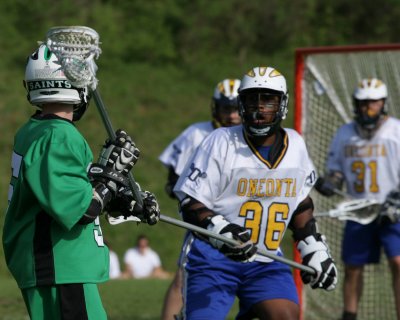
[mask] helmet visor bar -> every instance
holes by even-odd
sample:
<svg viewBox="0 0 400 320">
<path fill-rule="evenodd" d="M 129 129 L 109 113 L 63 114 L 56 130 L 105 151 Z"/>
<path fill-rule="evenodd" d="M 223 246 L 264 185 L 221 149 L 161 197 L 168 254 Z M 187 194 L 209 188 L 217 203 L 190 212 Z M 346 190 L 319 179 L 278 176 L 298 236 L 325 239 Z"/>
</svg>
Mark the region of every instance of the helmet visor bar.
<svg viewBox="0 0 400 320">
<path fill-rule="evenodd" d="M 252 93 L 244 94 L 241 97 L 245 110 L 245 112 L 254 113 L 254 112 L 263 113 L 269 113 L 278 111 L 280 104 L 282 98 L 280 94 L 262 93 L 258 93 L 254 92 Z"/>
<path fill-rule="evenodd" d="M 230 104 L 217 104 L 216 106 L 216 110 L 218 113 L 225 114 L 232 114 L 230 113 L 238 112 L 238 107 L 237 103 L 232 103 Z"/>
</svg>

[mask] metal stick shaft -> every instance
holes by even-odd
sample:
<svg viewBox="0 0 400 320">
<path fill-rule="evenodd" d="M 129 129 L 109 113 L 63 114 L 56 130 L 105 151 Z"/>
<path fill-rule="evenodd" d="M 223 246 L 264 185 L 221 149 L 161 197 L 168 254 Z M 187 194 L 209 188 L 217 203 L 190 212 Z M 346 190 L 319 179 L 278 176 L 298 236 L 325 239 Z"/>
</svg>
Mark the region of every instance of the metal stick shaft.
<svg viewBox="0 0 400 320">
<path fill-rule="evenodd" d="M 354 198 L 345 192 L 339 189 L 335 188 L 334 190 L 333 188 L 333 192 L 345 198 Z"/>
<path fill-rule="evenodd" d="M 102 120 L 105 127 L 108 135 L 110 139 L 115 139 L 116 137 L 111 121 L 109 117 L 105 106 L 99 93 L 97 89 L 93 90 L 91 90 L 94 100 Z M 143 206 L 143 201 L 136 183 L 133 176 L 131 172 L 129 172 L 128 179 L 129 177 L 129 182 L 132 192 L 133 192 L 138 205 L 142 208 Z"/>
<path fill-rule="evenodd" d="M 319 212 L 313 213 L 313 216 L 316 217 L 332 217 L 334 218 L 339 216 L 340 215 L 344 216 L 348 212 L 344 211 L 340 211 L 335 209 L 330 209 L 329 211 Z"/>
<path fill-rule="evenodd" d="M 206 236 L 211 237 L 224 242 L 230 245 L 240 245 L 236 240 L 230 239 L 224 236 L 210 231 L 192 224 L 187 223 L 183 221 L 167 216 L 161 214 L 160 221 L 172 224 L 189 230 L 194 231 Z M 292 267 L 296 268 L 314 275 L 316 273 L 315 270 L 310 267 L 303 265 L 291 260 L 289 260 L 281 256 L 276 255 L 268 252 L 259 248 L 257 250 L 257 254 L 286 264 Z"/>
</svg>

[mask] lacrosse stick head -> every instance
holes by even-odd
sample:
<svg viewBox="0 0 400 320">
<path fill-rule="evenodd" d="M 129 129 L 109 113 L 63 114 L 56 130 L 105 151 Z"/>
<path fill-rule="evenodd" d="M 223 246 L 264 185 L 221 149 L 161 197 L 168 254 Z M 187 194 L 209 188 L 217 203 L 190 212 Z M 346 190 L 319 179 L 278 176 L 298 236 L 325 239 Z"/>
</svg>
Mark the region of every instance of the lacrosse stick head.
<svg viewBox="0 0 400 320">
<path fill-rule="evenodd" d="M 362 224 L 368 224 L 375 220 L 378 216 L 380 211 L 381 205 L 377 200 L 373 199 L 354 199 L 350 200 L 343 201 L 337 204 L 334 209 L 324 212 L 320 212 L 314 213 L 314 217 L 327 217 L 336 218 L 339 220 L 350 220 Z"/>
<path fill-rule="evenodd" d="M 97 66 L 94 60 L 98 58 L 101 53 L 99 38 L 99 34 L 93 29 L 83 26 L 62 26 L 49 29 L 46 35 L 45 45 L 57 56 L 60 67 L 72 85 L 78 88 L 88 87 L 95 91 L 98 81 L 96 77 Z"/>
<path fill-rule="evenodd" d="M 377 200 L 373 199 L 355 199 L 347 201 L 337 204 L 337 210 L 343 214 L 338 214 L 337 218 L 340 220 L 349 220 L 357 222 L 361 224 L 368 224 L 375 220 L 378 217 L 381 205 Z"/>
</svg>

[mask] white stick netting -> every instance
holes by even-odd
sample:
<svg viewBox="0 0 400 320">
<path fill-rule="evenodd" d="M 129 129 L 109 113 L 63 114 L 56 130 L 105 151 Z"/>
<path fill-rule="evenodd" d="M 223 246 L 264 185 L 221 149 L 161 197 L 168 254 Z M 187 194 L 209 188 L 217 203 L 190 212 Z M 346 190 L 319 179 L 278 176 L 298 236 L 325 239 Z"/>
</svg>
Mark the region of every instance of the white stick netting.
<svg viewBox="0 0 400 320">
<path fill-rule="evenodd" d="M 388 103 L 389 107 L 389 115 L 400 117 L 400 45 L 398 49 L 377 51 L 355 51 L 307 54 L 304 61 L 304 73 L 302 79 L 302 109 L 301 130 L 312 158 L 320 174 L 324 172 L 328 148 L 333 135 L 338 127 L 353 118 L 352 99 L 352 92 L 360 79 L 368 77 L 376 77 L 381 79 L 387 84 L 389 93 Z M 319 218 L 319 227 L 326 236 L 333 255 L 337 263 L 339 275 L 339 281 L 337 289 L 332 292 L 327 292 L 320 290 L 312 290 L 306 285 L 303 290 L 303 315 L 305 320 L 340 319 L 343 307 L 342 294 L 344 271 L 341 259 L 341 244 L 344 222 L 330 218 Z M 357 319 L 386 320 L 396 319 L 395 309 L 391 279 L 391 275 L 385 255 L 382 252 L 380 265 L 367 265 L 364 271 L 364 287 Z M 324 197 L 313 191 L 312 196 L 315 203 L 316 211 L 326 211 L 334 207 L 336 203 L 344 199 L 338 195 L 331 198 Z"/>
<path fill-rule="evenodd" d="M 79 88 L 89 86 L 92 90 L 96 89 L 98 81 L 96 77 L 97 67 L 94 59 L 97 59 L 101 53 L 98 33 L 94 30 L 90 28 L 82 26 L 74 26 L 70 27 L 56 27 L 52 28 L 47 32 L 45 43 L 49 48 L 57 57 L 60 65 L 66 76 L 73 85 Z"/>
</svg>

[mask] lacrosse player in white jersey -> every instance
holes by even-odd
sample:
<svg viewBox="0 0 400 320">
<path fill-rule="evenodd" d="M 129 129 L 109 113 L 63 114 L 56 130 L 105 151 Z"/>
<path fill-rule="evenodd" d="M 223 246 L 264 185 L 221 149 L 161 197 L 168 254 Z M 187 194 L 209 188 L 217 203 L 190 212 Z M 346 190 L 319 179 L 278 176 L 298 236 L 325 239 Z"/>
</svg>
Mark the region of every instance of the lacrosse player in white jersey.
<svg viewBox="0 0 400 320">
<path fill-rule="evenodd" d="M 240 307 L 237 319 L 299 319 L 298 296 L 290 269 L 286 264 L 256 255 L 257 246 L 273 254 L 282 255 L 280 243 L 287 228 L 292 230 L 305 265 L 314 269 L 316 274 L 302 272 L 303 282 L 310 283 L 313 288 L 334 289 L 337 281 L 336 269 L 323 235 L 319 234 L 313 215 L 313 201 L 308 195 L 315 182 L 315 171 L 302 138 L 294 130 L 281 128 L 280 124 L 287 114 L 288 96 L 285 77 L 272 67 L 255 67 L 243 77 L 239 91 L 239 110 L 243 125 L 213 130 L 202 142 L 180 176 L 174 190 L 180 201 L 181 212 L 185 221 L 238 241 L 238 246 L 231 246 L 213 238 L 195 235 L 188 254 L 185 268 L 184 319 L 225 319 L 237 296 Z"/>
<path fill-rule="evenodd" d="M 168 177 L 165 189 L 167 193 L 171 198 L 176 198 L 172 190 L 175 185 L 187 162 L 203 139 L 216 128 L 233 126 L 241 124 L 241 119 L 238 112 L 238 89 L 240 85 L 240 80 L 236 79 L 224 79 L 215 86 L 211 106 L 213 119 L 211 121 L 199 122 L 193 124 L 188 127 L 166 147 L 160 156 L 159 159 L 168 170 Z"/>
<path fill-rule="evenodd" d="M 342 248 L 342 258 L 345 264 L 344 293 L 344 305 L 343 320 L 356 320 L 358 306 L 362 293 L 363 269 L 366 264 L 379 263 L 381 247 L 383 247 L 388 258 L 393 275 L 393 282 L 397 316 L 400 320 L 400 187 L 400 121 L 387 115 L 387 109 L 386 100 L 388 95 L 386 86 L 381 80 L 374 78 L 362 80 L 354 91 L 354 121 L 339 128 L 331 143 L 326 166 L 327 172 L 324 178 L 319 178 L 315 187 L 322 195 L 330 196 L 345 183 L 348 194 L 355 198 L 369 198 L 378 200 L 382 205 L 379 215 L 376 220 L 367 225 L 363 225 L 353 221 L 348 221 L 345 227 Z"/>
<path fill-rule="evenodd" d="M 175 198 L 173 189 L 186 164 L 204 138 L 215 129 L 221 127 L 228 127 L 241 124 L 241 120 L 238 110 L 238 89 L 240 85 L 240 79 L 228 79 L 221 80 L 217 85 L 214 90 L 211 103 L 212 117 L 212 121 L 201 122 L 195 123 L 186 128 L 181 134 L 170 143 L 160 156 L 159 159 L 168 169 L 168 177 L 165 189 L 167 193 L 171 198 Z M 162 320 L 173 320 L 174 316 L 180 313 L 183 304 L 182 297 L 182 285 L 183 265 L 185 262 L 185 252 L 192 239 L 191 233 L 186 233 L 178 263 L 178 269 L 165 297 L 162 312 Z"/>
</svg>

